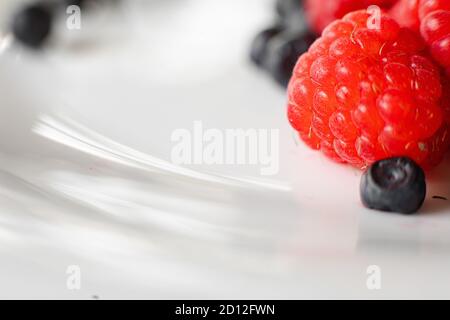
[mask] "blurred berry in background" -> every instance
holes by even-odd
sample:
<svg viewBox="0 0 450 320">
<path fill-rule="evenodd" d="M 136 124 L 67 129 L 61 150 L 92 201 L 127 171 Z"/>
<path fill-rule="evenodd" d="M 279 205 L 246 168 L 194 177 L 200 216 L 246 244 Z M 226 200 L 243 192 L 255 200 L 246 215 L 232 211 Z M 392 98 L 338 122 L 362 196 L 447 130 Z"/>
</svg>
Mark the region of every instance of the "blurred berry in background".
<svg viewBox="0 0 450 320">
<path fill-rule="evenodd" d="M 53 1 L 39 0 L 20 6 L 18 10 L 13 16 L 11 26 L 11 31 L 15 39 L 23 45 L 29 48 L 36 49 L 41 48 L 47 41 L 50 37 L 52 32 L 52 26 L 57 15 L 58 14 L 64 14 L 67 7 L 74 5 L 84 9 L 89 3 L 93 3 L 100 0 L 57 0 Z M 116 0 L 109 0 L 104 2 L 112 3 Z"/>
<path fill-rule="evenodd" d="M 276 17 L 276 21 L 273 25 L 262 31 L 256 36 L 252 44 L 250 55 L 252 61 L 259 67 L 269 73 L 274 80 L 282 86 L 286 88 L 293 70 L 299 56 L 308 50 L 309 46 L 315 41 L 316 35 L 310 31 L 305 21 L 302 3 L 304 3 L 300 0 L 277 0 L 275 4 Z"/>
<path fill-rule="evenodd" d="M 51 31 L 52 25 L 52 11 L 49 5 L 42 3 L 36 3 L 25 7 L 22 9 L 14 16 L 12 24 L 12 32 L 15 38 L 23 44 L 29 47 L 36 48 L 42 46 L 47 39 Z"/>
</svg>

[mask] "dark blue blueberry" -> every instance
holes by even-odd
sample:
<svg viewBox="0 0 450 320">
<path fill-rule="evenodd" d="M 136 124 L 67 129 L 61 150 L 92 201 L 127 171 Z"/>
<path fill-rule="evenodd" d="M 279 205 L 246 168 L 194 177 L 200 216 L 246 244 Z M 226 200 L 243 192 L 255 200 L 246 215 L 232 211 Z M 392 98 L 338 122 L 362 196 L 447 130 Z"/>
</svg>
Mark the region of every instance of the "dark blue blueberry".
<svg viewBox="0 0 450 320">
<path fill-rule="evenodd" d="M 86 1 L 84 0 L 65 0 L 65 4 L 69 6 L 72 5 L 76 5 L 81 7 Z"/>
<path fill-rule="evenodd" d="M 301 0 L 276 0 L 276 10 L 278 14 L 281 18 L 286 18 L 299 13 L 302 11 L 302 7 L 303 1 Z"/>
<path fill-rule="evenodd" d="M 257 35 L 253 41 L 251 48 L 250 57 L 253 62 L 258 66 L 262 66 L 265 60 L 267 54 L 269 42 L 278 34 L 283 31 L 283 27 L 281 25 L 277 25 L 262 31 Z"/>
<path fill-rule="evenodd" d="M 411 158 L 401 157 L 383 159 L 376 162 L 366 170 L 361 179 L 360 190 L 361 199 L 364 205 L 369 208 L 384 211 L 411 214 L 417 212 L 423 204 L 426 193 L 426 189 L 425 176 L 423 171 Z"/>
<path fill-rule="evenodd" d="M 67 6 L 75 5 L 81 8 L 83 8 L 88 2 L 92 2 L 92 0 L 64 0 L 64 5 Z"/>
<path fill-rule="evenodd" d="M 52 23 L 52 16 L 51 9 L 47 6 L 43 4 L 33 4 L 24 8 L 15 15 L 12 24 L 12 32 L 17 40 L 30 47 L 36 48 L 42 45 L 48 37 L 51 31 Z"/>
<path fill-rule="evenodd" d="M 299 57 L 304 53 L 305 53 L 316 38 L 316 36 L 306 31 L 301 32 L 286 32 L 276 37 L 271 43 L 271 47 L 268 51 L 266 60 L 264 66 L 269 72 L 277 83 L 286 88 L 292 75 L 293 70 Z"/>
</svg>

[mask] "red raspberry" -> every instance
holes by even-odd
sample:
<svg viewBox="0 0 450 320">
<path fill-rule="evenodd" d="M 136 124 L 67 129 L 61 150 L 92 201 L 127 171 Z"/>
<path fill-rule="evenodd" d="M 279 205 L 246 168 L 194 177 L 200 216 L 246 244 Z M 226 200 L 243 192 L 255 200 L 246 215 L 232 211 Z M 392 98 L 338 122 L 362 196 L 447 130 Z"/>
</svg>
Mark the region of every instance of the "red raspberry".
<svg viewBox="0 0 450 320">
<path fill-rule="evenodd" d="M 429 46 L 430 51 L 434 59 L 442 65 L 446 69 L 449 76 L 450 76 L 450 0 L 421 0 L 419 10 L 419 15 L 421 22 L 420 29 L 422 36 Z"/>
<path fill-rule="evenodd" d="M 434 59 L 444 67 L 450 76 L 450 0 L 401 0 L 390 10 L 390 15 L 402 26 L 407 27 L 420 32 L 422 36 L 425 40 Z"/>
<path fill-rule="evenodd" d="M 441 10 L 450 11 L 450 1 L 448 0 L 420 0 L 419 13 L 419 18 L 422 20 L 424 18 L 430 13 L 437 10 Z"/>
<path fill-rule="evenodd" d="M 400 25 L 400 26 L 410 28 L 416 31 L 418 31 L 420 27 L 419 12 L 419 0 L 399 0 L 392 8 L 389 13 Z"/>
<path fill-rule="evenodd" d="M 377 5 L 385 9 L 389 8 L 399 0 L 305 0 L 305 10 L 308 21 L 312 30 L 318 34 L 322 32 L 326 26 L 335 20 L 341 18 L 346 14 L 353 11 L 366 8 L 371 5 Z"/>
<path fill-rule="evenodd" d="M 381 18 L 381 28 L 376 30 L 366 28 L 369 15 L 364 11 L 356 11 L 329 25 L 324 31 L 322 35 L 298 61 L 288 87 L 288 117 L 291 124 L 298 132 L 303 141 L 314 149 L 320 149 L 329 157 L 340 162 L 344 162 L 363 168 L 377 160 L 392 156 L 409 156 L 425 168 L 431 167 L 439 163 L 450 144 L 450 134 L 447 123 L 450 118 L 450 93 L 442 94 L 444 86 L 450 89 L 450 85 L 441 78 L 438 67 L 423 54 L 424 45 L 420 37 L 414 32 L 406 28 L 402 28 L 391 18 L 384 14 Z"/>
</svg>

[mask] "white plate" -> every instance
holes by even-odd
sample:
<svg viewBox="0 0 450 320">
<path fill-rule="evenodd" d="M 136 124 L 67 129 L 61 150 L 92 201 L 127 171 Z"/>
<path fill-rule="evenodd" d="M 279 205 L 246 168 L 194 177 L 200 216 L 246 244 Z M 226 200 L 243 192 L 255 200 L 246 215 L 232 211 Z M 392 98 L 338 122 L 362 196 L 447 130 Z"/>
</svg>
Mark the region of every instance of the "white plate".
<svg viewBox="0 0 450 320">
<path fill-rule="evenodd" d="M 284 92 L 247 61 L 248 46 L 255 33 L 270 23 L 272 18 L 272 1 L 251 0 L 243 1 L 180 0 L 176 1 L 134 1 L 113 10 L 103 9 L 85 18 L 82 30 L 69 32 L 60 25 L 57 40 L 43 53 L 31 53 L 16 47 L 7 49 L 0 57 L 0 298 L 238 298 L 450 298 L 450 212 L 448 202 L 431 198 L 436 195 L 449 197 L 449 159 L 429 176 L 429 188 L 425 206 L 418 216 L 402 216 L 370 211 L 361 206 L 358 194 L 360 171 L 332 163 L 296 140 L 286 120 Z M 194 165 L 182 168 L 171 164 L 172 132 L 184 128 L 191 131 L 196 120 L 202 121 L 205 129 L 280 129 L 279 172 L 273 176 L 261 176 L 260 167 L 253 165 Z M 381 290 L 369 290 L 367 268 L 374 264 L 381 270 Z M 79 266 L 81 271 L 81 290 L 70 290 L 71 272 L 68 266 Z"/>
</svg>

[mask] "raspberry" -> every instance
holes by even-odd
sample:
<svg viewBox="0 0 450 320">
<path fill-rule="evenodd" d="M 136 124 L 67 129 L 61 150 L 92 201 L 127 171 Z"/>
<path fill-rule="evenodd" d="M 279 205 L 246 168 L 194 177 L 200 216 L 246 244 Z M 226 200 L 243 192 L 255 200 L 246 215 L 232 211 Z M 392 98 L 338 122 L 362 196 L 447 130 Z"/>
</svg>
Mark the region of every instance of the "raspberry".
<svg viewBox="0 0 450 320">
<path fill-rule="evenodd" d="M 353 11 L 366 8 L 371 5 L 377 5 L 385 9 L 389 8 L 399 0 L 305 0 L 305 10 L 308 21 L 312 30 L 319 34 L 323 31 L 326 26 L 335 20 L 341 18 L 346 14 Z"/>
<path fill-rule="evenodd" d="M 446 69 L 449 76 L 450 76 L 450 1 L 446 0 L 421 0 L 419 10 L 419 14 L 421 21 L 420 29 L 422 36 L 429 46 L 430 51 L 434 59 Z"/>
<path fill-rule="evenodd" d="M 446 69 L 449 76 L 450 76 L 450 0 L 401 0 L 390 10 L 390 15 L 402 26 L 407 27 L 419 32 L 425 40 L 434 59 Z"/>
<path fill-rule="evenodd" d="M 447 0 L 420 0 L 419 13 L 419 17 L 421 20 L 423 19 L 430 13 L 437 10 L 441 10 L 450 11 L 450 2 Z"/>
<path fill-rule="evenodd" d="M 418 31 L 420 27 L 419 12 L 419 0 L 401 0 L 395 4 L 392 8 L 389 13 L 400 25 L 400 26 L 410 28 L 416 31 Z"/>
<path fill-rule="evenodd" d="M 293 128 L 297 131 L 304 142 L 313 149 L 320 150 L 331 159 L 363 168 L 380 159 L 396 156 L 408 156 L 424 168 L 432 167 L 439 163 L 450 144 L 449 130 L 450 114 L 450 92 L 446 92 L 450 87 L 448 79 L 441 78 L 440 69 L 426 56 L 424 43 L 416 33 L 406 28 L 400 28 L 396 22 L 385 14 L 381 15 L 381 28 L 376 30 L 365 27 L 369 16 L 365 11 L 356 11 L 347 15 L 341 20 L 336 20 L 323 31 L 322 35 L 298 61 L 288 87 L 288 118 Z"/>
</svg>

